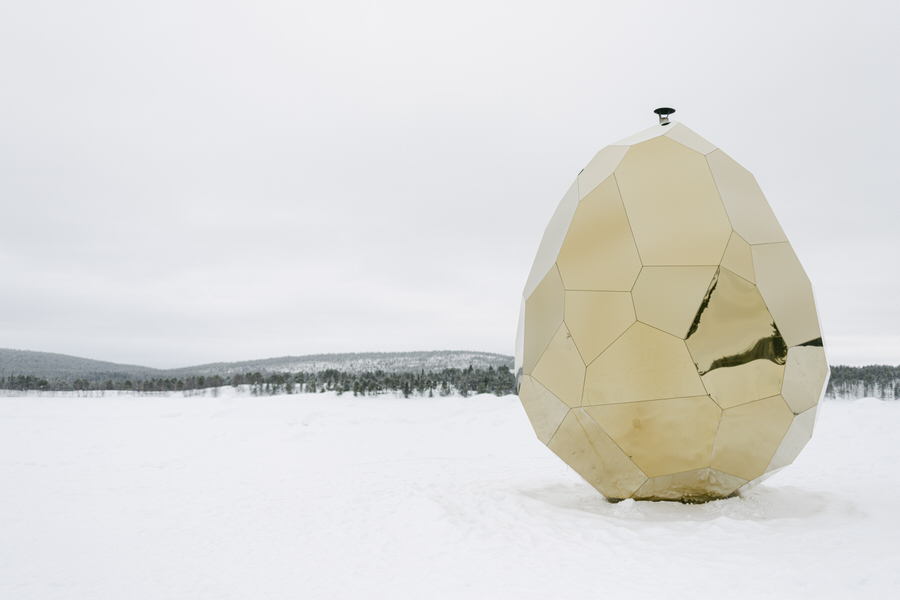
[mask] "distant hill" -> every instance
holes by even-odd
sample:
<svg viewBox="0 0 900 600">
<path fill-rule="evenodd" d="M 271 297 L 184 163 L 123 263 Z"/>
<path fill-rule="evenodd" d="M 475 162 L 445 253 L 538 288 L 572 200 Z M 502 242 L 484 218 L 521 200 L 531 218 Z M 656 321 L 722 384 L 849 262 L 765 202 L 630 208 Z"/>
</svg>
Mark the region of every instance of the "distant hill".
<svg viewBox="0 0 900 600">
<path fill-rule="evenodd" d="M 371 353 L 322 354 L 284 357 L 225 363 L 214 363 L 174 369 L 157 369 L 134 365 L 126 365 L 52 353 L 5 349 L 0 349 L 0 377 L 31 375 L 49 380 L 66 381 L 85 379 L 92 382 L 110 380 L 140 379 L 219 375 L 224 378 L 241 373 L 279 373 L 318 372 L 330 369 L 353 373 L 381 370 L 387 372 L 429 372 L 452 368 L 482 368 L 506 366 L 513 369 L 514 357 L 495 353 L 463 351 L 439 351 Z"/>
</svg>

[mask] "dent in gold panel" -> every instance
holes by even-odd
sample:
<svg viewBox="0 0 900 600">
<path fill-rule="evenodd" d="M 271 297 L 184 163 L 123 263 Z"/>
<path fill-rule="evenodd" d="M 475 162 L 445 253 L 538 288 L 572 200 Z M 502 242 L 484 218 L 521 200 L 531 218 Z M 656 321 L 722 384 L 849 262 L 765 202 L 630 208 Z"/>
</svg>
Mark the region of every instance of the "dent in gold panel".
<svg viewBox="0 0 900 600">
<path fill-rule="evenodd" d="M 753 175 L 720 150 L 715 150 L 706 157 L 723 203 L 734 230 L 751 245 L 756 244 L 788 241 Z"/>
<path fill-rule="evenodd" d="M 733 232 L 727 246 L 721 262 L 721 266 L 728 269 L 737 275 L 747 280 L 752 283 L 755 283 L 755 278 L 750 245 L 744 240 L 737 233 Z"/>
<path fill-rule="evenodd" d="M 545 444 L 547 444 L 565 417 L 569 410 L 567 406 L 542 385 L 529 376 L 524 376 L 519 391 L 519 397 L 539 440 Z"/>
<path fill-rule="evenodd" d="M 666 137 L 660 137 L 632 146 L 614 173 L 643 265 L 719 265 L 732 230 L 705 158 L 700 154 Z"/>
<path fill-rule="evenodd" d="M 764 473 L 793 420 L 794 416 L 780 395 L 724 410 L 721 420 L 710 467 L 750 481 L 759 477 Z"/>
<path fill-rule="evenodd" d="M 549 448 L 590 484 L 606 497 L 617 499 L 629 498 L 648 478 L 625 454 L 601 428 L 580 409 L 574 409 L 569 412 L 548 444 Z"/>
<path fill-rule="evenodd" d="M 577 178 L 561 200 L 545 230 L 525 286 L 523 295 L 526 300 L 531 296 L 535 289 L 554 265 L 560 249 L 578 205 L 578 184 Z"/>
<path fill-rule="evenodd" d="M 714 266 L 679 266 L 677 267 L 644 267 L 641 271 L 632 291 L 636 316 L 638 320 L 680 338 L 685 338 L 718 268 Z"/>
<path fill-rule="evenodd" d="M 811 285 L 791 246 L 785 242 L 781 243 L 751 246 L 757 286 L 788 347 L 796 346 L 821 338 L 818 320 Z"/>
<path fill-rule="evenodd" d="M 589 364 L 635 322 L 635 314 L 631 294 L 626 292 L 567 291 L 565 295 L 565 322 L 580 353 L 585 364 Z"/>
<path fill-rule="evenodd" d="M 577 178 L 579 200 L 584 198 L 605 180 L 610 177 L 628 150 L 628 146 L 608 146 L 600 151 L 595 156 L 582 171 Z"/>
<path fill-rule="evenodd" d="M 686 344 L 701 375 L 720 369 L 731 369 L 756 360 L 765 360 L 781 366 L 786 362 L 787 347 L 757 287 L 726 269 L 720 268 L 701 304 L 686 338 Z"/>
<path fill-rule="evenodd" d="M 784 382 L 781 393 L 791 410 L 796 414 L 803 413 L 818 404 L 828 375 L 828 366 L 823 346 L 796 346 L 789 349 L 786 363 Z"/>
<path fill-rule="evenodd" d="M 707 468 L 703 468 L 685 472 L 651 478 L 634 494 L 633 498 L 637 500 L 697 502 L 702 502 L 729 497 L 736 492 L 738 488 L 747 483 L 745 480 Z"/>
<path fill-rule="evenodd" d="M 818 406 L 816 406 L 799 415 L 795 416 L 784 438 L 775 453 L 767 468 L 767 472 L 772 472 L 791 464 L 796 458 L 811 438 L 815 424 Z"/>
<path fill-rule="evenodd" d="M 580 202 L 559 253 L 557 264 L 566 290 L 589 290 L 630 291 L 641 268 L 641 263 L 614 178 L 610 177 Z"/>
<path fill-rule="evenodd" d="M 780 393 L 785 370 L 785 366 L 766 360 L 754 360 L 754 361 L 727 368 L 713 370 L 701 376 L 703 382 L 711 398 L 723 409 L 774 396 Z"/>
<path fill-rule="evenodd" d="M 526 301 L 525 314 L 525 327 L 523 361 L 523 374 L 531 374 L 535 365 L 555 334 L 563 320 L 565 299 L 565 292 L 557 270 L 554 266 Z"/>
<path fill-rule="evenodd" d="M 682 124 L 678 123 L 673 125 L 668 126 L 669 131 L 664 135 L 667 137 L 703 155 L 708 154 L 717 149 L 715 146 Z"/>
<path fill-rule="evenodd" d="M 533 377 L 566 404 L 572 407 L 580 406 L 581 402 L 585 372 L 585 367 L 580 354 L 566 326 L 562 324 L 539 360 L 532 373 Z"/>
<path fill-rule="evenodd" d="M 594 419 L 648 477 L 653 477 L 701 468 L 708 467 L 722 410 L 706 396 L 689 397 L 586 407 L 582 409 Z"/>
<path fill-rule="evenodd" d="M 638 322 L 632 326 L 589 365 L 586 372 L 583 405 L 596 405 L 668 398 L 705 395 L 706 391 L 683 340 L 642 323 Z"/>
</svg>

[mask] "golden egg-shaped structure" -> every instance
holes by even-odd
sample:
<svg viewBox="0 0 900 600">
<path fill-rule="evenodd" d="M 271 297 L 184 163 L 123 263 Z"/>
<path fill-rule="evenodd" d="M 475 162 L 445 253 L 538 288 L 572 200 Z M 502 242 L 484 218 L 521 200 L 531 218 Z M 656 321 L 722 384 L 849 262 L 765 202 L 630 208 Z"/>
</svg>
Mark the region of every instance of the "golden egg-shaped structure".
<svg viewBox="0 0 900 600">
<path fill-rule="evenodd" d="M 817 410 L 829 373 L 811 284 L 753 175 L 719 149 L 679 122 L 655 126 L 601 150 L 582 170 L 557 207 L 545 231 L 523 293 L 516 345 L 516 368 L 520 399 L 539 439 L 604 496 L 613 499 L 704 501 L 731 496 L 791 463 L 811 437 Z"/>
</svg>

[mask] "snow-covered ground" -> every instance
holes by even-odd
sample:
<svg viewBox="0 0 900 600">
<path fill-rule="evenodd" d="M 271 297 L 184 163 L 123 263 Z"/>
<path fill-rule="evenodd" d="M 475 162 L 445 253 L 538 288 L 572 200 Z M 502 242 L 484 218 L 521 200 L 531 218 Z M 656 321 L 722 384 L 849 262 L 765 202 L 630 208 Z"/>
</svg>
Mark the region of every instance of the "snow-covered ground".
<svg viewBox="0 0 900 600">
<path fill-rule="evenodd" d="M 0 397 L 0 599 L 392 598 L 620 598 L 895 597 L 900 587 L 900 401 L 825 401 L 813 439 L 794 464 L 739 498 L 700 505 L 624 502 L 610 505 L 536 440 L 517 398 L 368 398 L 324 394 L 269 397 Z"/>
</svg>

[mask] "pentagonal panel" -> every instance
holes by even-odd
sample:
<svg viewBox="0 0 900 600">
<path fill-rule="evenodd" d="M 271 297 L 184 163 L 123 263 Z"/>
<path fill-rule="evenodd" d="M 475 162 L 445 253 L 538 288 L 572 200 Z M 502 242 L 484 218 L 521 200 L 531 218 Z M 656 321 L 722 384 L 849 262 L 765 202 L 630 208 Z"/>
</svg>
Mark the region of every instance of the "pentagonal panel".
<svg viewBox="0 0 900 600">
<path fill-rule="evenodd" d="M 626 292 L 567 291 L 565 298 L 565 322 L 580 353 L 585 364 L 589 364 L 636 321 L 631 295 Z"/>
<path fill-rule="evenodd" d="M 828 366 L 823 346 L 796 346 L 789 349 L 788 353 L 783 386 L 781 393 L 788 405 L 795 414 L 803 413 L 817 405 L 825 386 L 828 373 Z"/>
<path fill-rule="evenodd" d="M 793 420 L 793 414 L 784 402 L 780 395 L 724 410 L 721 420 L 710 467 L 749 481 L 761 476 L 765 471 Z"/>
<path fill-rule="evenodd" d="M 777 395 L 781 392 L 781 388 L 784 375 L 784 365 L 761 359 L 757 359 L 750 362 L 735 365 L 731 367 L 712 370 L 704 374 L 701 378 L 711 398 L 722 408 L 729 408 L 750 402 Z"/>
<path fill-rule="evenodd" d="M 595 156 L 582 171 L 577 178 L 579 199 L 582 199 L 591 192 L 604 181 L 611 176 L 614 171 L 629 148 L 625 146 L 607 146 L 599 152 Z"/>
<path fill-rule="evenodd" d="M 561 247 L 579 202 L 578 191 L 578 184 L 577 179 L 566 193 L 557 207 L 546 228 L 524 289 L 523 297 L 527 300 L 555 263 Z"/>
<path fill-rule="evenodd" d="M 751 246 L 756 282 L 766 304 L 788 347 L 797 346 L 821 337 L 811 284 L 789 243 L 780 243 Z"/>
<path fill-rule="evenodd" d="M 565 300 L 565 292 L 558 272 L 555 265 L 535 289 L 531 296 L 526 300 L 525 315 L 525 332 L 523 344 L 523 374 L 530 374 L 545 349 L 555 334 L 563 320 Z"/>
<path fill-rule="evenodd" d="M 719 265 L 732 230 L 705 158 L 700 154 L 666 137 L 658 137 L 632 147 L 614 172 L 643 265 Z"/>
<path fill-rule="evenodd" d="M 592 290 L 629 291 L 641 270 L 641 263 L 614 178 L 608 178 L 580 202 L 559 253 L 557 264 L 566 290 Z"/>
<path fill-rule="evenodd" d="M 705 155 L 717 149 L 715 146 L 682 124 L 677 123 L 668 127 L 669 131 L 664 135 L 668 138 L 678 142 L 699 153 Z"/>
<path fill-rule="evenodd" d="M 715 266 L 696 266 L 682 267 L 643 267 L 632 290 L 635 312 L 638 320 L 680 338 L 684 338 L 688 331 L 709 288 L 717 269 Z"/>
<path fill-rule="evenodd" d="M 519 397 L 539 440 L 545 444 L 547 444 L 570 409 L 548 390 L 530 376 L 523 376 L 519 391 Z"/>
<path fill-rule="evenodd" d="M 799 415 L 795 416 L 790 426 L 767 468 L 767 472 L 774 471 L 792 463 L 811 438 L 813 431 L 818 407 L 816 406 Z"/>
<path fill-rule="evenodd" d="M 720 150 L 715 150 L 706 157 L 733 228 L 742 238 L 752 245 L 757 244 L 788 241 L 785 235 L 753 175 Z"/>
<path fill-rule="evenodd" d="M 612 146 L 632 146 L 646 141 L 651 139 L 665 135 L 671 127 L 673 127 L 677 124 L 673 122 L 668 125 L 656 125 L 612 144 Z"/>
<path fill-rule="evenodd" d="M 721 262 L 721 266 L 728 269 L 734 273 L 752 283 L 755 283 L 755 278 L 750 245 L 737 234 L 733 232 L 727 246 Z"/>
<path fill-rule="evenodd" d="M 633 325 L 596 359 L 588 367 L 586 373 L 583 406 L 648 400 L 706 395 L 705 389 L 683 340 L 642 323 L 638 322 Z"/>
<path fill-rule="evenodd" d="M 649 478 L 701 468 L 708 467 L 722 410 L 706 396 L 691 397 L 587 407 L 583 408 L 625 452 Z"/>
<path fill-rule="evenodd" d="M 569 412 L 548 444 L 549 448 L 590 484 L 606 497 L 622 499 L 630 497 L 647 479 L 644 474 L 597 424 L 580 409 L 574 409 Z"/>
<path fill-rule="evenodd" d="M 539 360 L 533 371 L 532 376 L 566 404 L 572 407 L 581 406 L 585 368 L 580 354 L 566 326 L 562 324 Z"/>
<path fill-rule="evenodd" d="M 716 498 L 725 498 L 736 492 L 738 488 L 747 483 L 745 480 L 711 469 L 703 468 L 685 472 L 651 478 L 633 495 L 633 499 L 658 501 L 662 500 L 697 501 L 701 502 Z"/>
</svg>

